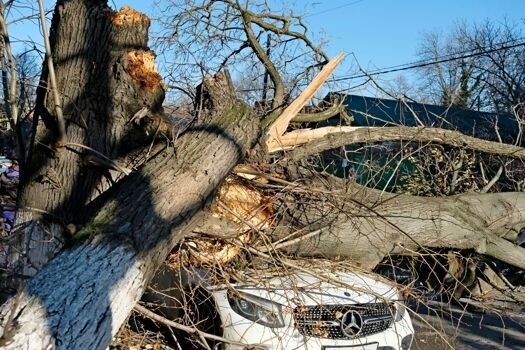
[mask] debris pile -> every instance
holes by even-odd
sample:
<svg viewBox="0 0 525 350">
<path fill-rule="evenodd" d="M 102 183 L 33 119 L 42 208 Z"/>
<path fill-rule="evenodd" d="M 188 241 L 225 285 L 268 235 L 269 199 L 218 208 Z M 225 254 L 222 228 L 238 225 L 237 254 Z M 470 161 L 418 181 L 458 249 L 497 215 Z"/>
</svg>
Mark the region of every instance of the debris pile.
<svg viewBox="0 0 525 350">
<path fill-rule="evenodd" d="M 9 233 L 13 226 L 15 214 L 17 193 L 19 178 L 19 169 L 18 162 L 13 159 L 9 159 L 4 156 L 0 156 L 0 237 L 3 242 L 7 238 Z M 0 255 L 1 261 L 4 261 L 6 255 L 5 246 L 4 244 L 0 244 Z"/>
</svg>

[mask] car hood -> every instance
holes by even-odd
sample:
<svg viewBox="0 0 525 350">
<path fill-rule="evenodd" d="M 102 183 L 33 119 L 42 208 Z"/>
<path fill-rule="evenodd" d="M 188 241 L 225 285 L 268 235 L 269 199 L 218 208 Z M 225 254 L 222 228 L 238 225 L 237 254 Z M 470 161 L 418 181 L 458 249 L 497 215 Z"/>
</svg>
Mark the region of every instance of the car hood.
<svg viewBox="0 0 525 350">
<path fill-rule="evenodd" d="M 302 272 L 284 276 L 272 277 L 266 276 L 258 279 L 262 282 L 255 285 L 234 285 L 237 291 L 254 295 L 284 305 L 292 307 L 301 305 L 340 304 L 359 304 L 398 300 L 398 292 L 396 288 L 381 281 L 362 274 L 354 273 L 323 273 L 323 278 Z"/>
</svg>

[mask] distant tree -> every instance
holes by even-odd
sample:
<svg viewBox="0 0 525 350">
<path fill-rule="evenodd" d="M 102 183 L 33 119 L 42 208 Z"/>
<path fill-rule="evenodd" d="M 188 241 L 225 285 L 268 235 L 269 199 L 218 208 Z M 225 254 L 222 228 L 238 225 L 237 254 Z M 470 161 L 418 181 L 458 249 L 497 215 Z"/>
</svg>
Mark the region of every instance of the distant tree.
<svg viewBox="0 0 525 350">
<path fill-rule="evenodd" d="M 22 115 L 27 116 L 34 108 L 36 91 L 40 74 L 41 62 L 41 58 L 36 54 L 34 50 L 28 50 L 18 54 L 15 56 L 17 71 L 19 76 L 18 91 Z"/>
<path fill-rule="evenodd" d="M 7 138 L 12 139 L 10 146 L 22 163 L 25 157 L 28 132 L 28 123 L 24 123 L 34 107 L 34 98 L 40 72 L 40 58 L 34 54 L 34 50 L 28 50 L 23 53 L 16 54 L 12 47 L 8 28 L 11 22 L 28 21 L 34 19 L 34 2 L 28 1 L 0 1 L 0 49 L 1 91 L 3 104 L 2 109 L 8 122 L 6 129 L 10 129 L 13 133 Z"/>
<path fill-rule="evenodd" d="M 467 108 L 473 108 L 471 97 L 477 94 L 479 90 L 479 85 L 480 73 L 476 68 L 475 57 L 461 58 L 465 53 L 466 43 L 466 39 L 463 35 L 465 25 L 460 23 L 452 32 L 445 36 L 439 33 L 432 32 L 425 34 L 419 49 L 419 56 L 424 61 L 438 61 L 447 58 L 459 57 L 460 59 L 439 63 L 421 68 L 422 83 L 420 87 L 423 96 L 426 96 L 429 101 L 433 103 L 447 106 L 452 105 Z"/>
<path fill-rule="evenodd" d="M 525 101 L 525 51 L 524 32 L 519 26 L 506 22 L 499 24 L 487 21 L 480 26 L 474 26 L 468 36 L 469 44 L 475 49 L 481 51 L 489 51 L 492 47 L 494 52 L 488 52 L 481 56 L 477 67 L 482 73 L 483 98 L 490 102 L 490 106 L 495 111 L 518 112 L 518 117 L 523 118 L 523 105 Z M 499 47 L 508 47 L 501 50 L 495 50 Z"/>
<path fill-rule="evenodd" d="M 497 23 L 488 20 L 480 25 L 468 25 L 464 23 L 460 23 L 447 34 L 437 33 L 427 33 L 423 38 L 419 51 L 419 55 L 423 61 L 443 61 L 420 69 L 422 80 L 420 88 L 422 94 L 427 96 L 435 103 L 488 111 L 513 112 L 520 111 L 519 116 L 523 117 L 523 104 L 525 100 L 525 46 L 523 42 L 523 31 L 520 26 L 507 22 Z"/>
</svg>

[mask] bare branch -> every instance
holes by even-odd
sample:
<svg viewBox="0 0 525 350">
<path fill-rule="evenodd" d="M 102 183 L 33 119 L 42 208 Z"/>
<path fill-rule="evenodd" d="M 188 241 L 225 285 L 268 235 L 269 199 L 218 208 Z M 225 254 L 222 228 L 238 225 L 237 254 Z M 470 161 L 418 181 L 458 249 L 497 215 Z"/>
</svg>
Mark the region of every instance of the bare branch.
<svg viewBox="0 0 525 350">
<path fill-rule="evenodd" d="M 519 159 L 525 159 L 525 149 L 517 146 L 484 140 L 465 135 L 457 131 L 435 128 L 419 127 L 394 126 L 390 127 L 328 127 L 311 130 L 299 130 L 293 131 L 281 137 L 279 146 L 269 149 L 270 153 L 308 143 L 305 147 L 295 149 L 287 154 L 287 159 L 301 159 L 311 155 L 320 153 L 326 150 L 356 143 L 391 141 L 407 141 L 434 142 L 457 147 L 467 148 L 483 152 Z"/>
<path fill-rule="evenodd" d="M 339 104 L 335 104 L 330 107 L 319 112 L 309 113 L 300 113 L 295 116 L 292 120 L 293 123 L 306 123 L 324 121 L 328 119 L 337 115 L 340 115 L 343 120 L 349 121 L 353 118 L 348 115 L 345 104 L 340 103 Z"/>
<path fill-rule="evenodd" d="M 50 88 L 53 94 L 56 116 L 57 127 L 58 132 L 56 146 L 62 147 L 65 142 L 66 136 L 66 132 L 65 121 L 62 110 L 61 99 L 57 88 L 56 77 L 52 58 L 52 54 L 47 27 L 44 8 L 42 0 L 38 0 L 40 15 L 41 26 L 43 34 L 46 51 L 46 59 L 48 67 L 49 76 L 50 84 Z"/>
<path fill-rule="evenodd" d="M 268 149 L 272 149 L 276 147 L 280 144 L 280 139 L 284 134 L 290 122 L 302 108 L 313 96 L 344 58 L 344 53 L 340 53 L 330 61 L 312 81 L 306 88 L 283 112 L 271 125 L 268 129 L 267 138 L 266 142 Z"/>
<path fill-rule="evenodd" d="M 280 75 L 277 69 L 263 47 L 261 45 L 255 35 L 251 26 L 252 21 L 256 18 L 250 13 L 240 8 L 245 28 L 245 32 L 249 43 L 258 58 L 266 69 L 274 85 L 274 97 L 272 103 L 272 107 L 273 111 L 268 118 L 273 119 L 279 114 L 281 110 L 280 108 L 284 100 L 284 84 Z"/>
<path fill-rule="evenodd" d="M 493 177 L 480 191 L 482 193 L 487 193 L 494 185 L 499 179 L 503 172 L 503 166 L 500 166 L 497 172 Z"/>
</svg>

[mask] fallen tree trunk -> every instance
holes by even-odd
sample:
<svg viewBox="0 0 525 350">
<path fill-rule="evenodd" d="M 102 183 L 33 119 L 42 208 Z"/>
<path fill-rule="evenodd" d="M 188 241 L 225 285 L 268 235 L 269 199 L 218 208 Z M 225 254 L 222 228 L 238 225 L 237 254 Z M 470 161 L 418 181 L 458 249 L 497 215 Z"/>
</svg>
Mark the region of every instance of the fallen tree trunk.
<svg viewBox="0 0 525 350">
<path fill-rule="evenodd" d="M 515 237 L 520 228 L 525 226 L 525 193 L 464 194 L 448 197 L 436 197 L 432 198 L 393 194 L 367 188 L 348 181 L 328 177 L 327 181 L 311 180 L 307 185 L 295 189 L 296 195 L 290 195 L 284 201 L 276 203 L 286 214 L 274 233 L 275 239 L 281 239 L 289 234 L 291 226 L 304 232 L 318 230 L 317 234 L 301 240 L 295 235 L 293 245 L 283 245 L 288 253 L 304 256 L 319 256 L 333 258 L 350 259 L 369 269 L 374 267 L 389 254 L 411 254 L 434 248 L 470 249 L 513 265 L 525 270 L 525 250 L 505 238 Z"/>
<path fill-rule="evenodd" d="M 104 349 L 138 300 L 152 275 L 171 249 L 191 225 L 193 217 L 211 197 L 215 189 L 236 163 L 252 146 L 258 135 L 258 124 L 250 108 L 237 101 L 228 74 L 222 74 L 205 82 L 201 96 L 205 99 L 201 115 L 202 119 L 182 136 L 174 149 L 168 147 L 161 150 L 138 172 L 130 175 L 109 190 L 106 203 L 93 219 L 76 235 L 77 239 L 85 241 L 63 251 L 32 278 L 20 294 L 8 301 L 0 310 L 0 345 L 7 349 L 42 348 L 73 349 Z"/>
<path fill-rule="evenodd" d="M 255 187 L 245 181 L 230 179 L 227 183 L 235 184 L 222 186 L 218 204 L 226 214 L 219 221 L 216 210 L 205 214 L 194 228 L 190 243 L 183 247 L 191 262 L 208 264 L 227 262 L 243 250 L 241 245 L 246 244 L 248 250 L 264 253 L 276 249 L 295 256 L 350 260 L 367 269 L 372 269 L 389 255 L 414 255 L 420 253 L 430 253 L 442 248 L 475 251 L 525 270 L 525 249 L 516 245 L 516 237 L 521 228 L 525 226 L 525 193 L 496 193 L 488 194 L 468 193 L 447 197 L 423 197 L 393 194 L 367 188 L 350 181 L 330 176 L 298 179 L 293 183 L 273 176 L 267 176 L 265 181 L 270 181 L 272 190 L 258 193 Z M 263 173 L 251 172 L 247 166 L 236 167 L 238 174 L 265 177 Z M 224 240 L 223 244 L 211 244 L 203 237 L 210 237 L 214 240 Z M 270 238 L 259 241 L 257 230 Z M 272 195 L 274 185 L 279 189 Z M 251 194 L 240 196 L 243 192 Z"/>
</svg>

